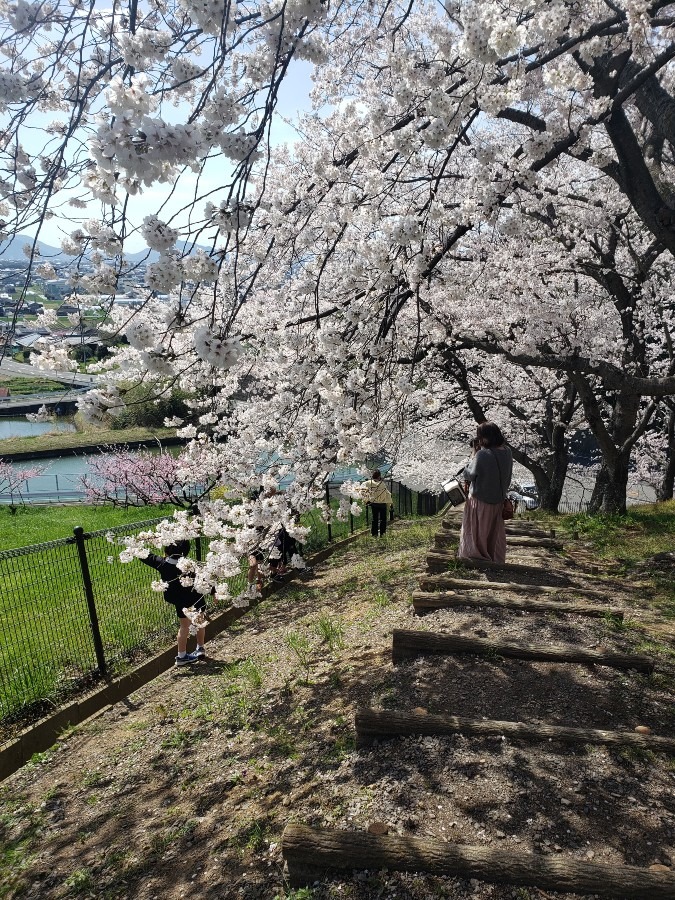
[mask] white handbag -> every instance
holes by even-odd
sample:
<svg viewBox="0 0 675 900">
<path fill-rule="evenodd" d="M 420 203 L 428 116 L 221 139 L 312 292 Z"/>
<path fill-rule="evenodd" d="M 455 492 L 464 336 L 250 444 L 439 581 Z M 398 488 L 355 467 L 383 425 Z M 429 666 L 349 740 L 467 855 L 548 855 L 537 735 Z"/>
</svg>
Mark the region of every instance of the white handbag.
<svg viewBox="0 0 675 900">
<path fill-rule="evenodd" d="M 443 484 L 443 490 L 448 496 L 448 500 L 452 506 L 456 506 L 465 502 L 466 496 L 463 484 L 456 479 L 453 479 Z"/>
</svg>

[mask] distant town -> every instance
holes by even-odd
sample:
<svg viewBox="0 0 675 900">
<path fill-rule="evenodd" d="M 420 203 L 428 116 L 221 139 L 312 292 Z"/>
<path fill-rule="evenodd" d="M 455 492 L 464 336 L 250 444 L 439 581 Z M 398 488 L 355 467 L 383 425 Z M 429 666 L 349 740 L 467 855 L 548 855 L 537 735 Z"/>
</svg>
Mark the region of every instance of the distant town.
<svg viewBox="0 0 675 900">
<path fill-rule="evenodd" d="M 20 298 L 26 279 L 26 259 L 0 258 L 0 354 L 6 357 L 21 354 L 27 360 L 36 343 L 47 335 L 56 335 L 61 342 L 80 349 L 77 355 L 80 362 L 101 355 L 102 348 L 96 326 L 106 308 L 111 304 L 136 308 L 142 305 L 147 290 L 144 285 L 145 261 L 135 264 L 132 272 L 119 278 L 119 292 L 113 297 L 77 293 L 78 304 L 73 303 L 71 298 L 75 292 L 70 278 L 64 276 L 48 279 L 33 274 L 22 302 Z M 64 320 L 62 328 L 54 329 L 39 326 L 34 318 L 48 309 L 53 309 L 57 317 Z M 79 260 L 78 270 L 86 274 L 88 267 L 87 260 Z M 79 320 L 74 324 L 67 321 L 67 316 L 78 316 Z M 59 267 L 66 271 L 69 263 L 65 262 Z"/>
</svg>

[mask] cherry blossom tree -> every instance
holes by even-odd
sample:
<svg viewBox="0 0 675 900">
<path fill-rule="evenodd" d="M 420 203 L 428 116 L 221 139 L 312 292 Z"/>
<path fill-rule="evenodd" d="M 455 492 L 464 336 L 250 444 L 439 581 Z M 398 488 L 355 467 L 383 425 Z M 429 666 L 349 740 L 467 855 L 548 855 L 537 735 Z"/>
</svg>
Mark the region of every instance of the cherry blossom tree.
<svg viewBox="0 0 675 900">
<path fill-rule="evenodd" d="M 675 411 L 670 400 L 656 410 L 651 426 L 636 444 L 635 465 L 630 477 L 630 485 L 636 488 L 642 484 L 649 484 L 654 490 L 658 501 L 672 500 L 675 495 Z"/>
<path fill-rule="evenodd" d="M 31 466 L 23 468 L 16 468 L 10 463 L 0 459 L 0 496 L 7 498 L 8 496 L 12 509 L 15 505 L 16 501 L 23 503 L 23 488 L 29 479 L 39 476 L 43 471 L 43 467 L 35 466 Z"/>
<path fill-rule="evenodd" d="M 198 467 L 194 465 L 192 455 L 187 453 L 176 456 L 161 448 L 157 454 L 147 450 L 130 450 L 126 448 L 110 447 L 99 457 L 91 458 L 88 475 L 82 476 L 86 499 L 93 503 L 104 502 L 123 507 L 168 503 L 180 508 L 190 508 L 215 487 L 219 479 L 219 473 L 210 471 L 204 457 Z"/>
<path fill-rule="evenodd" d="M 562 496 L 570 458 L 569 444 L 571 434 L 584 423 L 577 392 L 571 382 L 546 369 L 515 366 L 498 357 L 481 358 L 475 351 L 461 351 L 447 356 L 446 366 L 464 392 L 466 404 L 476 423 L 492 420 L 500 422 L 516 461 L 530 471 L 536 483 L 540 508 L 556 512 Z"/>
<path fill-rule="evenodd" d="M 192 396 L 192 416 L 182 433 L 218 456 L 219 469 L 242 495 L 261 482 L 259 459 L 272 460 L 265 477 L 276 480 L 290 464 L 297 477 L 273 514 L 292 525 L 291 511 L 310 507 L 326 474 L 338 463 L 362 463 L 383 447 L 393 459 L 404 452 L 411 428 L 419 435 L 458 399 L 456 360 L 472 354 L 532 373 L 548 391 L 555 377 L 561 381 L 560 410 L 570 414 L 564 392 L 579 403 L 603 453 L 595 503 L 607 511 L 623 510 L 631 451 L 652 420 L 657 403 L 675 393 L 675 373 L 664 350 L 672 334 L 671 274 L 675 235 L 672 190 L 672 8 L 667 2 L 525 2 L 515 7 L 493 0 L 478 3 L 264 4 L 201 7 L 184 5 L 89 10 L 34 7 L 6 34 L 15 138 L 6 151 L 7 231 L 30 220 L 41 223 L 60 191 L 70 204 L 70 190 L 103 202 L 103 215 L 85 220 L 64 245 L 76 255 L 92 249 L 93 273 L 75 270 L 76 288 L 110 295 L 127 265 L 124 243 L 133 232 L 161 257 L 145 267 L 147 295 L 140 311 L 111 310 L 105 329 L 129 341 L 100 366 L 110 385 L 89 394 L 82 410 L 94 419 L 124 404 L 124 384 L 152 377 L 163 391 L 176 385 Z M 315 60 L 314 112 L 301 122 L 302 142 L 271 154 L 268 137 L 280 84 L 298 54 Z M 212 537 L 212 577 L 220 577 L 270 514 L 260 500 L 243 503 L 242 512 L 203 503 L 195 527 Z M 18 144 L 20 128 L 45 101 L 46 71 L 55 106 L 71 111 L 40 176 L 40 156 Z M 162 205 L 136 215 L 138 194 L 191 169 L 200 175 L 185 217 Z M 214 192 L 199 187 L 212 153 L 228 156 L 233 171 Z M 498 400 L 513 422 L 529 402 L 524 376 L 508 379 L 515 395 Z M 56 29 L 56 50 L 43 53 L 37 73 L 30 48 L 44 37 L 43 14 Z M 42 354 L 46 363 L 63 351 L 56 341 Z M 159 27 L 169 44 L 142 32 Z M 209 245 L 209 253 L 191 253 L 197 240 Z M 26 82 L 42 77 L 34 95 Z"/>
</svg>

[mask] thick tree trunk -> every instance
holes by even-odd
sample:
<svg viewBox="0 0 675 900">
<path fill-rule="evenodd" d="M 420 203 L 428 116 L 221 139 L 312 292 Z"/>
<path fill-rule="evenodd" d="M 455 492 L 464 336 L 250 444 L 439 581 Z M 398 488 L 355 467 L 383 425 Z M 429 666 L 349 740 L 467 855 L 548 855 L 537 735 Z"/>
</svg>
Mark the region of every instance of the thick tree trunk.
<svg viewBox="0 0 675 900">
<path fill-rule="evenodd" d="M 557 423 L 551 430 L 551 441 L 552 451 L 549 455 L 546 464 L 547 479 L 545 484 L 537 484 L 541 509 L 552 512 L 557 512 L 561 499 L 569 463 L 568 444 L 565 425 Z"/>
<path fill-rule="evenodd" d="M 625 515 L 626 511 L 626 498 L 628 479 L 628 459 L 624 459 L 622 454 L 615 467 L 605 488 L 601 510 L 605 514 Z"/>
<path fill-rule="evenodd" d="M 601 510 L 603 503 L 605 490 L 608 483 L 609 477 L 606 467 L 602 464 L 596 476 L 588 511 L 593 514 L 597 513 Z"/>
<path fill-rule="evenodd" d="M 568 467 L 568 455 L 565 441 L 562 446 L 549 453 L 543 463 L 536 463 L 524 453 L 512 448 L 514 459 L 530 471 L 536 484 L 540 508 L 552 512 L 557 512 L 561 498 Z"/>
<path fill-rule="evenodd" d="M 562 484 L 558 484 L 551 482 L 542 485 L 535 477 L 540 506 L 540 509 L 553 513 L 557 512 L 561 501 L 563 488 Z"/>
<path fill-rule="evenodd" d="M 604 462 L 596 478 L 588 512 L 621 515 L 626 514 L 626 498 L 630 453 L 619 453 L 611 468 L 608 463 Z"/>
</svg>

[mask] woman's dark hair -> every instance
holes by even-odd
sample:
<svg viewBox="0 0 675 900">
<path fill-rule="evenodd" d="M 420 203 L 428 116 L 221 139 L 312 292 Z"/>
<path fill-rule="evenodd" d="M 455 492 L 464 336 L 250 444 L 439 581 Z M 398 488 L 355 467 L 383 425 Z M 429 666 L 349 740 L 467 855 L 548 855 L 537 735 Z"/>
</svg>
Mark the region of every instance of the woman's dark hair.
<svg viewBox="0 0 675 900">
<path fill-rule="evenodd" d="M 489 448 L 502 446 L 505 442 L 504 437 L 498 425 L 493 422 L 484 422 L 478 425 L 477 432 L 477 440 L 482 447 Z"/>
<path fill-rule="evenodd" d="M 381 480 L 381 473 L 379 469 L 375 469 L 372 473 L 372 479 L 375 480 Z"/>
<path fill-rule="evenodd" d="M 164 550 L 167 557 L 172 556 L 179 556 L 184 557 L 188 555 L 190 548 L 190 540 L 181 540 L 165 546 Z"/>
</svg>

